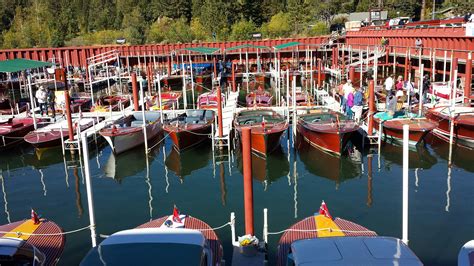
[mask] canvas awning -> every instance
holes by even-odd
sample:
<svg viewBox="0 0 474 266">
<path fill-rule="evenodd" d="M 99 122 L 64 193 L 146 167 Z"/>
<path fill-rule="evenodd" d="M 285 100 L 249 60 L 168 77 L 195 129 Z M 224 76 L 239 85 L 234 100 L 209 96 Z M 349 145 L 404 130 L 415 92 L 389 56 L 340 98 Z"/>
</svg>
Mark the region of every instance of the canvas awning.
<svg viewBox="0 0 474 266">
<path fill-rule="evenodd" d="M 249 44 L 242 44 L 244 45 L 240 45 L 231 47 L 225 49 L 225 51 L 229 51 L 241 49 L 266 49 L 270 50 L 271 48 L 266 46 L 262 46 Z"/>
<path fill-rule="evenodd" d="M 47 62 L 39 61 L 24 59 L 12 59 L 14 60 L 10 60 L 0 61 L 0 73 L 10 73 L 22 71 L 30 69 L 53 66 L 52 65 L 52 63 Z"/>
<path fill-rule="evenodd" d="M 212 54 L 219 50 L 219 48 L 205 47 L 187 47 L 187 48 L 180 49 L 183 50 L 194 52 L 205 54 Z"/>
<path fill-rule="evenodd" d="M 286 43 L 274 46 L 273 48 L 276 50 L 280 50 L 291 47 L 302 45 L 304 45 L 303 43 L 297 42 L 289 42 L 287 43 Z"/>
</svg>

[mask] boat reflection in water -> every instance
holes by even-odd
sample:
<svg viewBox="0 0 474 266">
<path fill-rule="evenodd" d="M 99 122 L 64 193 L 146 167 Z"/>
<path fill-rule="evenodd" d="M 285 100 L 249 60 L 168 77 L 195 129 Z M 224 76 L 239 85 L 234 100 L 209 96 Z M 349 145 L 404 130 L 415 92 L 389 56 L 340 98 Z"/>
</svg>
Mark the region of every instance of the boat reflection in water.
<svg viewBox="0 0 474 266">
<path fill-rule="evenodd" d="M 469 172 L 474 172 L 474 165 L 472 159 L 474 156 L 474 149 L 469 148 L 465 146 L 460 145 L 456 145 L 456 141 L 452 148 L 452 153 L 451 164 L 455 166 L 463 169 Z M 427 136 L 426 141 L 432 148 L 435 153 L 441 158 L 449 162 L 449 143 L 431 134 Z"/>
<path fill-rule="evenodd" d="M 434 166 L 437 162 L 437 158 L 431 154 L 429 150 L 423 146 L 419 145 L 415 147 L 410 147 L 409 152 L 409 169 L 417 169 L 419 168 L 424 169 L 429 169 Z M 381 150 L 382 156 L 386 163 L 386 167 L 390 168 L 390 162 L 400 166 L 403 166 L 403 147 L 401 146 L 387 144 L 387 145 L 382 144 L 383 146 Z"/>
<path fill-rule="evenodd" d="M 312 148 L 306 141 L 298 140 L 298 150 L 301 160 L 304 164 L 306 169 L 312 174 L 332 180 L 334 180 L 337 188 L 340 183 L 346 180 L 361 176 L 362 174 L 362 170 L 361 163 L 350 158 L 354 156 L 335 156 L 317 149 Z M 358 151 L 354 147 L 350 147 L 349 150 L 355 150 L 356 154 Z"/>
<path fill-rule="evenodd" d="M 181 182 L 183 182 L 185 177 L 191 175 L 195 171 L 202 168 L 206 167 L 211 156 L 211 147 L 208 145 L 202 145 L 197 149 L 190 149 L 180 153 L 174 148 L 170 151 L 165 161 L 165 165 L 168 169 L 175 173 L 175 175 L 179 177 Z"/>
<path fill-rule="evenodd" d="M 263 182 L 270 183 L 275 181 L 281 177 L 288 175 L 290 166 L 287 158 L 283 151 L 280 145 L 276 150 L 265 158 L 252 153 L 251 159 L 252 167 L 252 175 L 253 179 Z M 242 156 L 238 155 L 237 157 L 238 161 L 238 166 L 239 170 L 243 175 L 243 167 Z"/>
<path fill-rule="evenodd" d="M 147 168 L 147 163 L 145 159 L 145 151 L 143 146 L 140 146 L 121 154 L 117 155 L 111 153 L 108 159 L 103 168 L 105 177 L 113 178 L 119 183 L 121 183 L 123 179 L 129 176 L 133 176 Z M 159 147 L 155 147 L 148 153 L 149 161 L 152 162 L 155 156 L 159 153 Z M 152 147 L 159 141 L 160 137 L 148 144 Z"/>
</svg>

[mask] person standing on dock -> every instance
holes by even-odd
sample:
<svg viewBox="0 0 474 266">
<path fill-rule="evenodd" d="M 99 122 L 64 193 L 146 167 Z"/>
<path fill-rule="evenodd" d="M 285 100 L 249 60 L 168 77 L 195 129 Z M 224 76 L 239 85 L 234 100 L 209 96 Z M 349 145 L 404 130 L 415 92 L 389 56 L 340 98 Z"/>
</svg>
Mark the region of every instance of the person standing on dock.
<svg viewBox="0 0 474 266">
<path fill-rule="evenodd" d="M 394 85 L 394 82 L 393 75 L 389 75 L 385 81 L 385 88 L 387 96 L 390 92 L 391 92 Z"/>
<path fill-rule="evenodd" d="M 51 117 L 54 118 L 55 116 L 55 91 L 53 89 L 49 89 L 47 95 L 47 105 L 46 110 L 48 113 L 48 107 L 51 108 L 52 113 Z"/>
<path fill-rule="evenodd" d="M 47 93 L 44 87 L 42 86 L 40 86 L 38 90 L 36 92 L 35 96 L 37 99 L 39 105 L 40 111 L 41 116 L 43 116 L 43 113 L 46 113 L 47 116 L 48 109 L 46 103 L 47 105 Z"/>
<path fill-rule="evenodd" d="M 344 86 L 346 85 L 347 81 L 344 77 L 338 87 L 337 92 L 338 95 L 340 100 L 340 104 L 342 112 L 344 112 L 345 105 L 344 90 Z"/>
<path fill-rule="evenodd" d="M 354 115 L 354 120 L 358 123 L 360 122 L 361 114 L 362 116 L 363 104 L 363 95 L 362 90 L 359 86 L 359 88 L 355 88 L 354 99 L 352 110 L 352 111 Z"/>
</svg>

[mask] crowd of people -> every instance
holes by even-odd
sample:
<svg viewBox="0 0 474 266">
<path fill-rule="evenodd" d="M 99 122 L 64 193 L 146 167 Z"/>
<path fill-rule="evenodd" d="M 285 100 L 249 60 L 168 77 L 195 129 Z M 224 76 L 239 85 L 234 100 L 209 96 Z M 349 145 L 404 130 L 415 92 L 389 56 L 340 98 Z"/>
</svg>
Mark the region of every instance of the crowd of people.
<svg viewBox="0 0 474 266">
<path fill-rule="evenodd" d="M 51 117 L 55 118 L 55 93 L 53 89 L 46 90 L 43 86 L 40 86 L 38 90 L 36 92 L 35 96 L 38 102 L 39 107 L 41 116 L 46 115 L 47 117 L 48 113 L 48 110 L 50 107 L 52 112 Z"/>
<path fill-rule="evenodd" d="M 341 84 L 339 85 L 337 93 L 338 93 L 340 99 L 341 109 L 349 118 L 354 118 L 357 122 L 360 118 L 362 113 L 363 107 L 363 94 L 361 88 L 355 88 L 352 84 L 352 80 L 343 79 Z"/>
</svg>

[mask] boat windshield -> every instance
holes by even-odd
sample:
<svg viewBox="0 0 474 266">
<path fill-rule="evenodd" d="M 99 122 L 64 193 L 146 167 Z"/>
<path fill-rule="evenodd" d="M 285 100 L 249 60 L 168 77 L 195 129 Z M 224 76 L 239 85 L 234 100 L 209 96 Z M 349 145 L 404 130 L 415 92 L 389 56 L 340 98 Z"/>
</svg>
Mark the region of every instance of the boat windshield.
<svg viewBox="0 0 474 266">
<path fill-rule="evenodd" d="M 45 261 L 45 256 L 38 249 L 22 240 L 13 239 L 7 238 L 2 240 L 0 244 L 0 265 L 4 265 L 8 266 L 12 265 L 42 265 Z"/>
<path fill-rule="evenodd" d="M 100 246 L 92 249 L 86 257 L 82 261 L 80 265 L 83 266 L 88 265 L 184 265 L 200 265 L 204 259 L 204 255 L 203 248 L 199 245 L 168 243 L 136 243 L 132 244 L 117 244 Z"/>
</svg>

